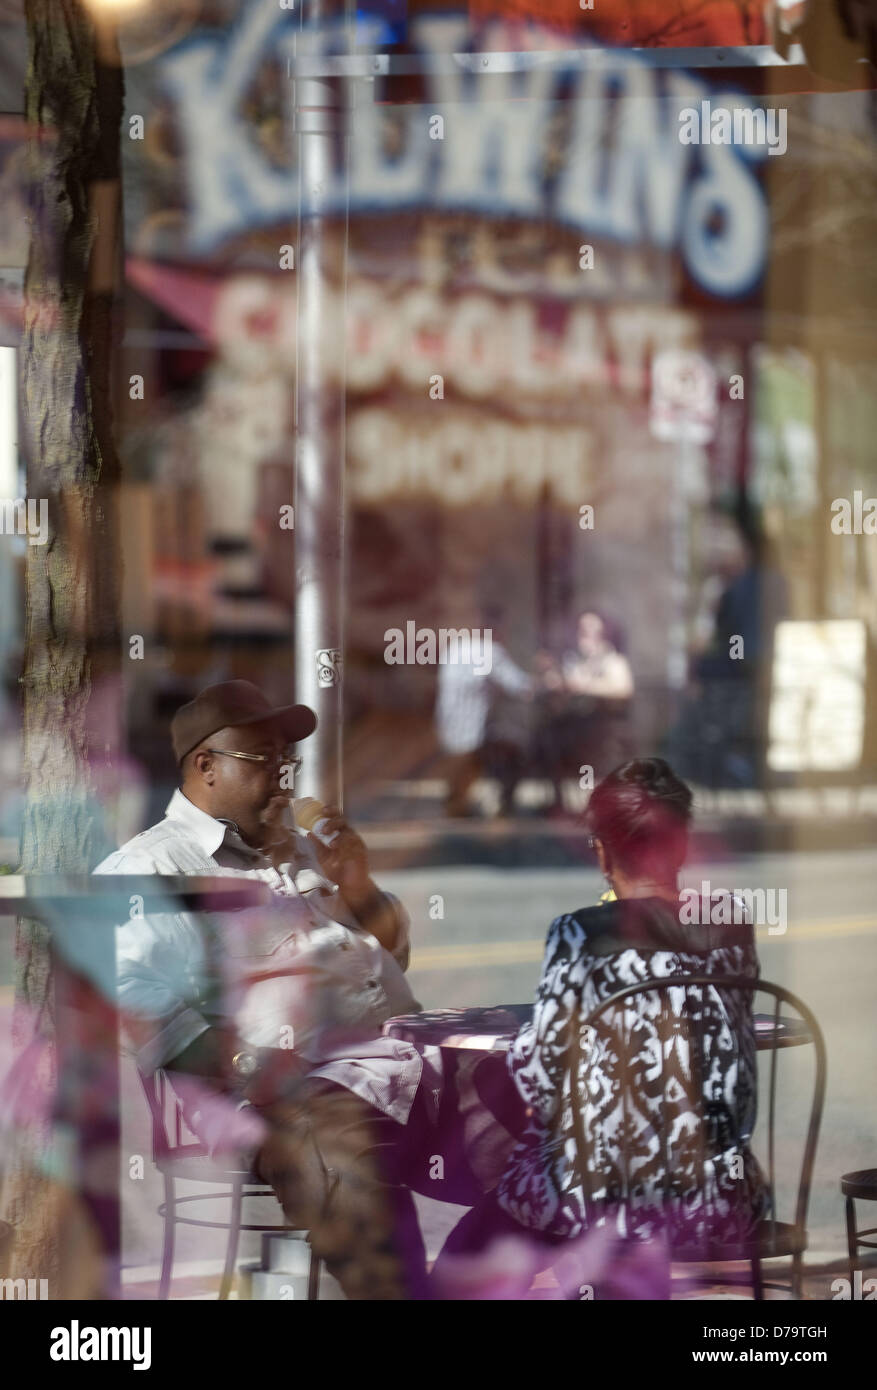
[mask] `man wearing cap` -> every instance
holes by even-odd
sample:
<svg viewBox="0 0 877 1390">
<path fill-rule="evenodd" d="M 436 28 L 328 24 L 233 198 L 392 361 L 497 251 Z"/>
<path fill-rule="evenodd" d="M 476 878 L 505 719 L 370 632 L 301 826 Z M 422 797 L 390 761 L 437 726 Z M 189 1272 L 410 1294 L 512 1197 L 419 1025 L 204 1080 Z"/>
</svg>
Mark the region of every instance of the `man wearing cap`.
<svg viewBox="0 0 877 1390">
<path fill-rule="evenodd" d="M 132 916 L 117 932 L 119 999 L 140 1072 L 172 1071 L 176 1088 L 189 1097 L 186 1119 L 212 1150 L 228 1146 L 228 1118 L 236 1109 L 196 1103 L 205 1082 L 251 1106 L 265 1123 L 253 1166 L 275 1189 L 291 1224 L 309 1229 L 313 1246 L 351 1298 L 417 1297 L 425 1259 L 410 1193 L 401 1187 L 403 1139 L 434 1118 L 419 1087 L 425 1069 L 429 1085 L 440 1078 L 412 1046 L 379 1034 L 388 1017 L 420 1009 L 403 974 L 409 958 L 408 917 L 398 900 L 380 890 L 369 876 L 366 845 L 335 808 L 325 808 L 321 833 L 331 844 L 299 830 L 290 819 L 288 794 L 280 790 L 280 774 L 295 760 L 288 746 L 307 737 L 316 728 L 316 715 L 303 705 L 274 708 L 249 681 L 229 681 L 205 690 L 175 714 L 170 731 L 182 779 L 161 822 L 131 839 L 94 870 L 103 874 L 233 874 L 264 881 L 278 896 L 271 908 L 225 915 L 221 949 L 211 951 L 207 919 L 184 911 Z"/>
</svg>

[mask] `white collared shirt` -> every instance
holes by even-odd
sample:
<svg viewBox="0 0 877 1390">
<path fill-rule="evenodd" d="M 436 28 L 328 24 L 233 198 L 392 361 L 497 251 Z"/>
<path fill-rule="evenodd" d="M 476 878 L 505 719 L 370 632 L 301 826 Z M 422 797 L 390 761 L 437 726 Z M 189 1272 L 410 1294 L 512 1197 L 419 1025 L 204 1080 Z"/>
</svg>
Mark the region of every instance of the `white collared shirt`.
<svg viewBox="0 0 877 1390">
<path fill-rule="evenodd" d="M 279 896 L 277 904 L 218 916 L 176 911 L 133 916 L 117 930 L 117 969 L 120 1006 L 140 1069 L 148 1074 L 174 1059 L 211 1026 L 230 1023 L 253 1047 L 292 1047 L 312 1073 L 343 1085 L 404 1124 L 422 1073 L 423 1060 L 411 1045 L 379 1035 L 388 1017 L 419 1010 L 404 974 L 409 958 L 409 917 L 400 903 L 389 895 L 398 915 L 398 937 L 391 953 L 357 923 L 338 889 L 321 873 L 311 845 L 299 828 L 292 826 L 298 848 L 293 860 L 275 869 L 265 855 L 242 840 L 236 826 L 208 815 L 177 789 L 169 802 L 164 820 L 136 836 L 101 862 L 94 873 L 227 875 L 263 881 Z"/>
</svg>

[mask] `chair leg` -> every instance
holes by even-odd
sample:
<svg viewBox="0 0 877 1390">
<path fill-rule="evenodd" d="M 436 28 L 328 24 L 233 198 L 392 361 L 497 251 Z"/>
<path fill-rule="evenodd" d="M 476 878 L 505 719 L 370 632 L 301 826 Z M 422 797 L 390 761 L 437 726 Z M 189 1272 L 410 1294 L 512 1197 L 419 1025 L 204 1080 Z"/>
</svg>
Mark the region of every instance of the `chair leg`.
<svg viewBox="0 0 877 1390">
<path fill-rule="evenodd" d="M 851 1290 L 854 1283 L 855 1266 L 858 1252 L 858 1243 L 855 1213 L 855 1203 L 853 1198 L 848 1196 L 845 1201 L 846 1226 Z"/>
<path fill-rule="evenodd" d="M 164 1176 L 164 1204 L 165 1208 L 164 1219 L 162 1258 L 158 1292 L 158 1299 L 168 1300 L 174 1255 L 176 1215 L 174 1180 L 167 1172 Z"/>
<path fill-rule="evenodd" d="M 753 1298 L 756 1301 L 764 1301 L 764 1290 L 761 1260 L 760 1254 L 754 1254 L 751 1260 L 751 1267 Z"/>
<path fill-rule="evenodd" d="M 235 1270 L 241 1223 L 243 1195 L 243 1185 L 241 1180 L 235 1180 L 231 1196 L 231 1209 L 225 1263 L 219 1294 L 219 1300 L 227 1300 L 231 1291 Z"/>
<path fill-rule="evenodd" d="M 792 1259 L 792 1290 L 793 1298 L 797 1301 L 801 1301 L 803 1297 L 803 1284 L 802 1280 L 803 1272 L 803 1263 L 801 1253 L 796 1253 Z"/>
<path fill-rule="evenodd" d="M 321 1267 L 321 1261 L 314 1251 L 312 1246 L 309 1246 L 310 1252 L 308 1278 L 308 1286 L 307 1301 L 318 1301 L 319 1297 L 319 1286 Z"/>
</svg>

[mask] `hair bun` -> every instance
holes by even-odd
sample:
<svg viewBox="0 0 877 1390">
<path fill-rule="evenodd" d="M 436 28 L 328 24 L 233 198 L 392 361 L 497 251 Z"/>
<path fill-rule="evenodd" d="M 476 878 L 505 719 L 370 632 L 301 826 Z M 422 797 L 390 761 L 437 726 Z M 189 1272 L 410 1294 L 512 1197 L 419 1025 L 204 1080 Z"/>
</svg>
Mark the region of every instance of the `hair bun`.
<svg viewBox="0 0 877 1390">
<path fill-rule="evenodd" d="M 601 840 L 611 856 L 632 866 L 656 859 L 680 863 L 684 853 L 687 825 L 691 815 L 692 793 L 686 784 L 679 779 L 664 759 L 654 757 L 633 760 L 618 767 L 599 784 L 592 795 L 586 815 L 586 823 L 591 833 Z"/>
</svg>

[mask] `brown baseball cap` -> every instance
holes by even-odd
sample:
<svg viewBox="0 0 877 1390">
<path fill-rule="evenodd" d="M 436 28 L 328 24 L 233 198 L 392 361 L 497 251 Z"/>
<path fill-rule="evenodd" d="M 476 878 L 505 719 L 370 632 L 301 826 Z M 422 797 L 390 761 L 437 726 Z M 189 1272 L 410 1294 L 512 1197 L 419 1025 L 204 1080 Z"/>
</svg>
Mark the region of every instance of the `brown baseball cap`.
<svg viewBox="0 0 877 1390">
<path fill-rule="evenodd" d="M 306 705 L 272 707 L 261 691 L 253 683 L 243 680 L 233 680 L 208 687 L 176 712 L 171 722 L 171 737 L 174 752 L 178 765 L 193 748 L 219 729 L 265 722 L 273 723 L 290 742 L 296 742 L 311 735 L 317 726 L 316 714 Z"/>
</svg>

